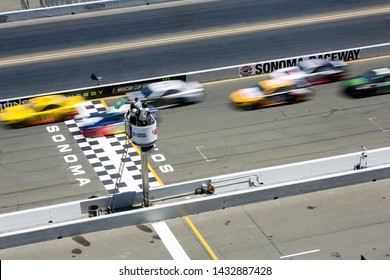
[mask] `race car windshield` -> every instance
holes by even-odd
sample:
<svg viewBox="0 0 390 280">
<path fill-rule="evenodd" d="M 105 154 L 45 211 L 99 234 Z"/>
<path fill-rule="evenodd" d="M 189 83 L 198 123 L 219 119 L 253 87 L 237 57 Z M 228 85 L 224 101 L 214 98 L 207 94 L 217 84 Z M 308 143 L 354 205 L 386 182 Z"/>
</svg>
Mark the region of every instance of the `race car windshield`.
<svg viewBox="0 0 390 280">
<path fill-rule="evenodd" d="M 298 66 L 300 70 L 306 73 L 310 73 L 312 69 L 309 67 L 308 67 L 304 64 L 299 64 Z"/>
<path fill-rule="evenodd" d="M 362 76 L 366 78 L 371 79 L 376 77 L 376 73 L 374 71 L 370 70 L 370 71 L 365 72 Z"/>
<path fill-rule="evenodd" d="M 298 79 L 294 81 L 296 82 L 295 83 L 294 88 L 302 88 L 310 86 L 310 85 L 306 80 L 302 79 Z"/>
<path fill-rule="evenodd" d="M 264 92 L 264 88 L 259 84 L 255 84 L 257 85 L 254 87 L 256 87 L 262 92 Z"/>
<path fill-rule="evenodd" d="M 142 89 L 141 92 L 146 98 L 150 96 L 153 92 L 149 87 L 146 87 Z"/>
<path fill-rule="evenodd" d="M 42 106 L 37 106 L 29 102 L 29 103 L 26 104 L 29 108 L 36 112 L 40 112 L 43 108 Z"/>
</svg>

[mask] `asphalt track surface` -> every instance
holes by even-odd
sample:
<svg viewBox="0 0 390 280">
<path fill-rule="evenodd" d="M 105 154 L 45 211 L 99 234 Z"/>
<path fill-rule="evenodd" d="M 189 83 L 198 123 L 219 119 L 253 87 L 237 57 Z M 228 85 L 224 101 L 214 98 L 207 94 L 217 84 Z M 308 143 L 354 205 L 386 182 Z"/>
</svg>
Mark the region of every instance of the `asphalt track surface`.
<svg viewBox="0 0 390 280">
<path fill-rule="evenodd" d="M 204 103 L 164 111 L 160 122 L 158 148 L 168 164 L 174 168 L 173 172 L 159 172 L 161 163 L 150 162 L 164 184 L 190 179 L 217 175 L 291 162 L 358 151 L 362 144 L 369 149 L 389 146 L 389 101 L 387 96 L 358 99 L 349 99 L 340 94 L 340 83 L 335 83 L 316 87 L 316 93 L 312 100 L 300 104 L 250 111 L 234 110 L 226 97 L 232 90 L 252 85 L 256 81 L 252 78 L 206 85 L 207 99 Z M 269 202 L 249 205 L 190 217 L 218 259 L 274 259 L 294 255 L 293 259 L 358 259 L 362 255 L 369 259 L 387 259 L 389 255 L 387 204 L 389 181 L 379 182 Z M 54 203 L 58 200 L 75 200 L 77 195 L 69 195 L 69 189 L 86 197 L 104 191 L 75 144 L 70 142 L 76 155 L 95 183 L 91 190 L 81 189 L 69 183 L 74 181 L 44 127 L 34 127 L 20 130 L 1 130 L 1 179 L 6 178 L 1 203 L 5 212 Z M 1 259 L 172 259 L 152 224 L 139 226 L 92 234 L 0 251 Z M 166 221 L 169 227 L 191 259 L 212 259 L 213 255 L 198 238 L 185 218 Z M 350 64 L 354 75 L 372 67 L 389 66 L 389 57 Z M 30 175 L 20 178 L 21 170 Z M 58 186 L 57 192 L 52 192 L 53 185 Z M 43 188 L 40 179 L 46 182 Z M 62 197 L 63 193 L 67 193 L 69 197 Z M 42 199 L 45 194 L 50 197 Z"/>
<path fill-rule="evenodd" d="M 352 99 L 341 94 L 341 83 L 334 83 L 314 87 L 316 92 L 310 101 L 292 105 L 268 108 L 260 110 L 244 111 L 232 107 L 228 96 L 234 90 L 251 86 L 262 78 L 254 78 L 212 83 L 206 86 L 206 98 L 205 102 L 186 107 L 176 108 L 162 111 L 157 146 L 166 160 L 161 163 L 150 161 L 164 183 L 169 184 L 199 178 L 204 178 L 219 175 L 324 157 L 360 151 L 362 144 L 369 149 L 388 147 L 390 122 L 388 117 L 390 113 L 388 96 L 378 96 L 374 98 Z M 375 67 L 384 67 L 389 65 L 389 57 L 350 64 L 353 75 Z M 174 172 L 160 172 L 161 164 L 169 164 L 174 168 Z"/>
<path fill-rule="evenodd" d="M 224 260 L 244 259 L 261 260 L 301 259 L 308 260 L 354 260 L 358 259 L 387 260 L 390 253 L 388 232 L 390 225 L 388 217 L 389 180 L 375 182 L 260 203 L 250 204 L 232 208 L 164 221 L 162 225 L 169 230 L 163 231 L 158 223 L 140 225 L 7 249 L 0 251 L 0 259 L 117 259 L 174 260 L 183 259 L 183 255 L 174 252 L 183 251 L 186 259 L 197 260 L 219 259 Z M 340 83 L 319 86 L 313 99 L 303 103 L 252 111 L 242 111 L 231 108 L 224 89 L 230 91 L 234 88 L 253 84 L 253 80 L 245 79 L 237 81 L 228 81 L 206 86 L 207 98 L 205 102 L 189 106 L 164 111 L 160 125 L 158 147 L 175 169 L 171 174 L 163 174 L 158 171 L 159 165 L 151 162 L 153 167 L 164 183 L 188 176 L 195 178 L 200 174 L 205 175 L 209 172 L 220 175 L 217 170 L 237 171 L 295 161 L 333 155 L 360 150 L 360 144 L 370 149 L 389 145 L 389 101 L 386 95 L 360 99 L 347 98 L 338 92 Z M 218 158 L 216 154 L 211 155 L 208 162 L 199 152 L 192 151 L 195 146 L 187 141 L 200 134 L 201 145 L 217 151 L 221 143 L 232 144 L 226 151 L 240 153 L 236 141 L 229 141 L 229 136 L 214 130 L 207 133 L 216 136 L 212 138 L 202 136 L 204 125 L 193 125 L 184 135 L 182 130 L 177 130 L 181 121 L 185 127 L 187 117 L 193 119 L 191 111 L 206 110 L 199 115 L 220 122 L 223 116 L 229 116 L 231 120 L 240 120 L 247 124 L 256 120 L 262 123 L 252 123 L 252 127 L 233 125 L 229 131 L 233 135 L 242 135 L 247 143 L 246 148 L 255 152 L 242 155 L 224 153 L 224 157 Z M 389 63 L 389 57 L 351 64 L 352 74 L 373 67 L 384 66 Z M 193 167 L 184 169 L 176 160 L 184 159 Z M 174 130 L 179 141 L 164 140 Z M 170 114 L 179 115 L 177 124 L 171 122 Z M 50 173 L 67 173 L 53 169 Z M 44 191 L 53 195 L 53 191 L 49 188 Z M 14 199 L 24 199 L 19 193 Z M 252 114 L 260 114 L 261 118 L 255 118 Z M 202 149 L 205 156 L 208 150 Z M 257 140 L 251 144 L 252 137 Z"/>
<path fill-rule="evenodd" d="M 346 98 L 340 91 L 341 83 L 333 83 L 315 87 L 316 92 L 310 101 L 296 104 L 249 111 L 238 110 L 231 105 L 228 95 L 234 90 L 251 86 L 258 81 L 267 77 L 262 76 L 205 84 L 206 96 L 205 102 L 161 111 L 159 117 L 157 150 L 148 160 L 161 183 L 165 185 L 283 164 L 360 151 L 363 144 L 367 149 L 387 147 L 389 143 L 390 113 L 388 95 L 357 99 Z M 58 132 L 50 132 L 47 125 L 16 129 L 0 128 L 1 157 L 0 174 L 2 178 L 0 204 L 3 213 L 83 199 L 107 194 L 100 180 L 65 124 L 58 122 Z M 386 57 L 359 62 L 351 63 L 351 76 L 371 68 L 389 66 L 390 57 Z M 70 165 L 80 165 L 85 174 L 77 175 L 71 170 Z M 69 145 L 69 152 L 62 153 L 58 145 Z M 112 105 L 116 99 L 105 100 L 107 106 Z M 81 184 L 82 179 L 91 180 L 86 184 Z"/>
<path fill-rule="evenodd" d="M 312 1 L 228 1 L 194 3 L 188 1 L 159 5 L 154 5 L 86 14 L 23 22 L 0 24 L 0 55 L 1 99 L 84 87 L 95 85 L 90 79 L 91 73 L 95 72 L 102 77 L 105 84 L 180 73 L 274 59 L 389 42 L 389 14 L 387 1 L 326 1 L 320 5 Z M 299 20 L 305 23 L 288 25 Z M 272 23 L 274 27 L 263 29 Z M 331 16 L 329 20 L 325 20 L 325 16 Z M 190 34 L 190 39 L 182 40 Z M 356 16 L 357 9 L 362 13 Z M 43 55 L 50 59 L 41 59 Z"/>
</svg>

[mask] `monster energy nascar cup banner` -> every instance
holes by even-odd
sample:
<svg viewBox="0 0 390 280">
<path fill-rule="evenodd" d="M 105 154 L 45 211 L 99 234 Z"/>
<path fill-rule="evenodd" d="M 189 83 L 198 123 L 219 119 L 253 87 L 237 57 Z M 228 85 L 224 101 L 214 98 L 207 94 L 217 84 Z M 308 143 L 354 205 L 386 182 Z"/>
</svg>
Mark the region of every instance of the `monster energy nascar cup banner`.
<svg viewBox="0 0 390 280">
<path fill-rule="evenodd" d="M 27 103 L 28 99 L 38 96 L 42 96 L 56 94 L 60 94 L 68 96 L 73 96 L 78 95 L 82 96 L 87 100 L 107 97 L 124 95 L 129 92 L 133 92 L 138 91 L 145 87 L 149 84 L 155 82 L 171 80 L 181 80 L 186 81 L 186 75 L 176 75 L 178 76 L 173 76 L 158 78 L 154 78 L 146 80 L 134 81 L 118 83 L 119 84 L 100 85 L 93 87 L 83 88 L 43 94 L 8 99 L 0 100 L 0 113 L 5 108 Z"/>
<path fill-rule="evenodd" d="M 310 55 L 300 56 L 289 58 L 268 61 L 262 62 L 246 65 L 239 67 L 239 76 L 242 77 L 270 73 L 278 69 L 296 66 L 300 61 L 312 59 L 342 60 L 346 62 L 356 60 L 360 58 L 361 49 L 349 49 L 351 50 L 335 51 L 336 52 L 321 53 Z"/>
</svg>

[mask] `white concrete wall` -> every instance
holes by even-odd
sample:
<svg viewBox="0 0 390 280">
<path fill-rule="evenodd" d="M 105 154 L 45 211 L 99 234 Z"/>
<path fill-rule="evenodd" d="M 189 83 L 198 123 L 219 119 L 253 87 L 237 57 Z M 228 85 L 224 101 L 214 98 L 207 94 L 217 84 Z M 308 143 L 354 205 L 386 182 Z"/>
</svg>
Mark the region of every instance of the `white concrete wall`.
<svg viewBox="0 0 390 280">
<path fill-rule="evenodd" d="M 64 5 L 60 4 L 62 0 L 39 0 L 39 8 L 36 8 L 35 0 L 30 0 L 29 4 L 26 2 L 20 4 L 20 10 L 16 11 L 16 10 L 0 13 L 0 23 L 10 22 L 33 19 L 65 15 L 77 14 L 89 12 L 106 10 L 136 6 L 147 5 L 165 2 L 179 1 L 177 0 L 126 0 L 84 1 L 81 0 L 77 3 Z M 78 0 L 69 0 L 75 2 Z M 22 8 L 27 6 L 31 8 Z M 57 2 L 60 5 L 56 5 Z"/>
<path fill-rule="evenodd" d="M 364 169 L 326 176 L 315 179 L 309 179 L 273 185 L 269 187 L 251 188 L 245 190 L 216 195 L 211 195 L 191 200 L 185 200 L 177 202 L 165 204 L 107 215 L 49 225 L 41 227 L 0 234 L 0 248 L 2 249 L 29 244 L 73 236 L 93 232 L 153 222 L 175 218 L 183 216 L 224 209 L 230 207 L 261 201 L 271 200 L 289 196 L 361 183 L 384 179 L 390 177 L 390 165 Z"/>
</svg>

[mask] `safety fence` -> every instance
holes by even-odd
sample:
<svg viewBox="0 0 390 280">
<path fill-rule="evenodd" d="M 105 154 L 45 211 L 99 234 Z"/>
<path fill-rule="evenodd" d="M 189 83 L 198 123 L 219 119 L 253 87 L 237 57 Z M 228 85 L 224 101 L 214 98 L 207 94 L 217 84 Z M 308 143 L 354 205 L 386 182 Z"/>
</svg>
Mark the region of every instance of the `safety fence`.
<svg viewBox="0 0 390 280">
<path fill-rule="evenodd" d="M 142 201 L 142 192 L 127 192 L 118 194 L 115 199 L 117 209 L 128 209 L 133 205 L 133 210 L 123 211 L 115 211 L 99 216 L 99 210 L 106 210 L 113 200 L 112 196 L 100 197 L 79 201 L 0 215 L 0 248 L 6 248 L 93 232 L 174 218 L 183 216 L 224 209 L 229 207 L 262 201 L 271 200 L 300 194 L 380 180 L 390 178 L 390 148 L 383 148 L 369 151 L 364 149 L 360 152 L 308 161 L 208 178 L 171 185 L 152 190 L 150 196 L 154 205 L 146 208 L 137 207 Z M 199 192 L 200 189 L 205 189 L 211 185 L 216 189 L 213 193 Z"/>
<path fill-rule="evenodd" d="M 20 10 L 18 5 L 11 3 L 6 6 L 12 6 L 16 10 L 0 13 L 0 23 L 2 23 L 18 21 L 66 15 L 71 15 L 89 12 L 99 11 L 122 8 L 134 6 L 138 6 L 154 4 L 158 3 L 178 1 L 179 0 L 19 0 Z M 5 6 L 5 3 L 1 4 Z"/>
</svg>

